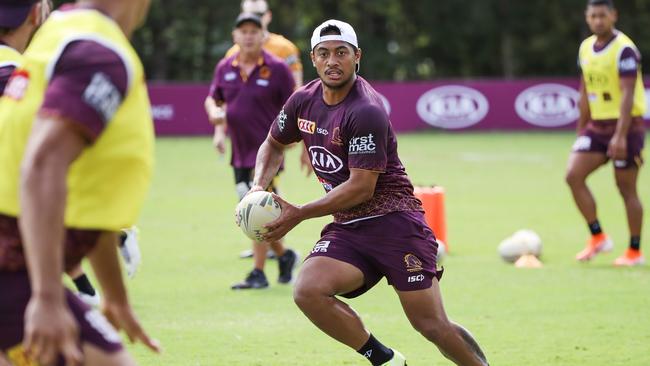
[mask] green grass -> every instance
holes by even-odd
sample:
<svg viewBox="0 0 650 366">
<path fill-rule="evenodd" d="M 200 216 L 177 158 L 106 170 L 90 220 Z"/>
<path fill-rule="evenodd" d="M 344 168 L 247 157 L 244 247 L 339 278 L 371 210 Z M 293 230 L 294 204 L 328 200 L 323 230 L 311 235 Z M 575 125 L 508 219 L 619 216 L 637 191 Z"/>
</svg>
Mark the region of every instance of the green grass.
<svg viewBox="0 0 650 366">
<path fill-rule="evenodd" d="M 415 184 L 439 184 L 446 188 L 447 218 L 451 253 L 443 263 L 446 269 L 441 285 L 448 315 L 473 331 L 493 365 L 650 365 L 650 272 L 649 268 L 615 269 L 609 264 L 625 247 L 628 235 L 623 206 L 615 187 L 611 167 L 603 168 L 589 180 L 598 202 L 601 224 L 617 243 L 614 254 L 605 255 L 586 265 L 574 262 L 574 255 L 583 245 L 588 233 L 563 180 L 567 157 L 574 137 L 571 133 L 448 134 L 430 133 L 399 136 L 401 158 Z M 292 301 L 290 287 L 275 284 L 265 291 L 233 292 L 228 287 L 251 269 L 251 261 L 237 259 L 238 253 L 250 244 L 234 224 L 233 213 L 236 201 L 231 170 L 226 161 L 217 159 L 208 138 L 160 139 L 157 146 L 157 166 L 153 187 L 140 221 L 143 264 L 135 279 L 129 282 L 132 301 L 146 329 L 162 342 L 166 352 L 157 357 L 138 345 L 129 347 L 141 365 L 302 365 L 367 365 L 362 357 L 324 335 L 306 319 Z M 449 364 L 433 346 L 412 330 L 392 289 L 382 282 L 369 293 L 350 302 L 379 339 L 404 353 L 412 366 Z M 544 242 L 544 269 L 522 271 L 500 261 L 495 247 L 504 238 L 522 227 L 538 231 Z M 305 178 L 298 170 L 297 148 L 289 153 L 280 186 L 290 202 L 303 203 L 323 195 L 322 189 L 314 178 Z M 287 243 L 304 254 L 311 249 L 328 218 L 304 222 L 288 235 Z M 639 185 L 643 199 L 650 205 L 647 171 L 642 171 Z M 278 274 L 275 260 L 267 265 L 267 275 L 274 280 Z"/>
</svg>

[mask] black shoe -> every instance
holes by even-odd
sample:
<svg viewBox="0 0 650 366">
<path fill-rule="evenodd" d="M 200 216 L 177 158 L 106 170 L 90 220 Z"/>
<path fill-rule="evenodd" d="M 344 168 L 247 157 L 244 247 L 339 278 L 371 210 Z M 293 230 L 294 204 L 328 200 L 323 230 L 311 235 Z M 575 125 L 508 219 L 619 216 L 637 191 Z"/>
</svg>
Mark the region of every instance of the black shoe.
<svg viewBox="0 0 650 366">
<path fill-rule="evenodd" d="M 285 284 L 290 283 L 292 279 L 292 273 L 298 261 L 298 256 L 296 252 L 291 249 L 287 249 L 283 255 L 278 258 L 279 270 L 279 275 L 278 282 Z"/>
<path fill-rule="evenodd" d="M 231 289 L 235 290 L 244 289 L 261 289 L 268 288 L 269 284 L 265 275 L 263 271 L 255 269 L 249 273 L 245 280 L 239 283 L 237 283 L 231 286 Z"/>
</svg>

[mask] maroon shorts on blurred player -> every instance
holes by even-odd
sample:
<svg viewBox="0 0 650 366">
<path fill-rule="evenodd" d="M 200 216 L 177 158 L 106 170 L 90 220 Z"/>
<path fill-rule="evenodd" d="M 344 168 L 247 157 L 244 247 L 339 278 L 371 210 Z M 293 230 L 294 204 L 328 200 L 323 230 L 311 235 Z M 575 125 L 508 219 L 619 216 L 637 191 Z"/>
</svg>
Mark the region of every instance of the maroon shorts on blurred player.
<svg viewBox="0 0 650 366">
<path fill-rule="evenodd" d="M 573 146 L 573 152 L 593 152 L 606 154 L 608 149 L 609 144 L 616 130 L 617 120 L 609 121 L 590 121 L 577 139 Z M 631 123 L 627 138 L 627 158 L 624 160 L 614 160 L 614 167 L 618 169 L 625 169 L 635 167 L 639 167 L 643 164 L 642 151 L 644 147 L 645 133 L 644 123 L 642 117 L 635 117 Z"/>
<path fill-rule="evenodd" d="M 438 272 L 436 268 L 437 250 L 438 245 L 432 232 L 425 222 L 423 212 L 408 212 L 394 212 L 378 217 L 344 224 L 340 223 L 330 223 L 323 230 L 319 242 L 315 245 L 308 258 L 320 256 L 329 257 L 351 264 L 363 272 L 365 280 L 364 285 L 352 292 L 341 295 L 348 298 L 356 297 L 368 291 L 385 276 L 389 284 L 401 291 L 412 291 L 430 288 L 434 277 L 440 278 L 442 271 Z"/>
<path fill-rule="evenodd" d="M 3 294 L 0 298 L 0 350 L 8 355 L 10 350 L 22 343 L 24 332 L 24 313 L 30 298 L 31 291 L 28 274 L 24 271 L 10 272 L 3 270 L 0 274 L 0 288 Z M 112 353 L 122 350 L 120 337 L 104 316 L 96 310 L 90 308 L 71 292 L 66 290 L 65 296 L 69 307 L 79 326 L 81 343 L 88 343 L 107 353 Z"/>
</svg>

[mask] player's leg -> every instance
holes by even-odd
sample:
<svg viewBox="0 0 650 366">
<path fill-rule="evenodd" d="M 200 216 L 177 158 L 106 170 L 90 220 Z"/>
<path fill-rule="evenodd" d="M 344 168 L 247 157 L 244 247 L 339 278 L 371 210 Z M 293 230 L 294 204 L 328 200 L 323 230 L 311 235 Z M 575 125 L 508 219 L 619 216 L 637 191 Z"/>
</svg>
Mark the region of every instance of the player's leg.
<svg viewBox="0 0 650 366">
<path fill-rule="evenodd" d="M 80 263 L 66 272 L 73 282 L 78 291 L 79 297 L 90 306 L 99 307 L 101 300 L 98 291 L 93 287 L 84 271 L 83 270 Z"/>
<path fill-rule="evenodd" d="M 426 338 L 437 346 L 443 355 L 458 365 L 488 365 L 487 360 L 483 352 L 468 330 L 448 319 L 444 309 L 438 281 L 435 277 L 429 289 L 413 291 L 402 291 L 396 290 L 406 315 L 413 327 Z"/>
<path fill-rule="evenodd" d="M 87 343 L 83 344 L 84 361 L 84 365 L 93 366 L 134 366 L 137 364 L 130 355 L 123 349 L 119 351 L 111 353 L 106 352 L 94 345 Z"/>
<path fill-rule="evenodd" d="M 305 261 L 297 278 L 294 290 L 294 301 L 304 314 L 320 329 L 331 337 L 343 343 L 356 350 L 360 349 L 368 339 L 369 334 L 357 313 L 349 306 L 337 298 L 336 295 L 349 293 L 358 289 L 364 285 L 364 276 L 361 270 L 351 264 L 327 257 L 311 257 Z"/>
<path fill-rule="evenodd" d="M 11 366 L 11 365 L 2 351 L 0 351 L 0 366 Z"/>
<path fill-rule="evenodd" d="M 405 365 L 405 360 L 402 355 L 384 345 L 367 330 L 358 314 L 348 305 L 335 296 L 342 295 L 349 297 L 355 297 L 365 292 L 378 282 L 381 277 L 371 274 L 368 268 L 364 268 L 367 275 L 358 267 L 346 262 L 326 256 L 312 256 L 305 261 L 298 276 L 294 290 L 294 301 L 305 315 L 322 331 L 331 337 L 348 346 L 364 357 L 373 365 L 386 365 L 386 361 L 391 365 L 401 366 Z M 346 260 L 354 262 L 349 256 Z"/>
<path fill-rule="evenodd" d="M 595 256 L 598 252 L 611 250 L 612 244 L 611 240 L 602 231 L 597 216 L 596 202 L 591 192 L 586 183 L 587 177 L 602 165 L 607 162 L 607 158 L 605 154 L 600 152 L 594 152 L 578 151 L 572 153 L 569 159 L 567 171 L 565 179 L 571 190 L 576 205 L 589 227 L 591 233 L 591 237 L 584 250 L 575 255 L 577 260 L 589 260 Z"/>
<path fill-rule="evenodd" d="M 644 264 L 644 259 L 640 250 L 640 240 L 642 228 L 643 211 L 643 207 L 638 194 L 637 185 L 639 168 L 635 166 L 624 169 L 615 169 L 615 177 L 617 186 L 625 205 L 630 236 L 630 244 L 624 254 L 615 260 L 616 265 L 630 266 Z"/>
</svg>

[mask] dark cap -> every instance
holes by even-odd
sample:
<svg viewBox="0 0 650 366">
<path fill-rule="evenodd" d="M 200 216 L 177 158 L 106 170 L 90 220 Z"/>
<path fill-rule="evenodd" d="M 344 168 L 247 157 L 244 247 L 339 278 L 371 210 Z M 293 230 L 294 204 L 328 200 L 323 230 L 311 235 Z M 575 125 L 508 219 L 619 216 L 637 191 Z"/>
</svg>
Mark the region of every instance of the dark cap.
<svg viewBox="0 0 650 366">
<path fill-rule="evenodd" d="M 246 22 L 250 22 L 254 23 L 258 27 L 262 28 L 262 25 L 261 18 L 257 15 L 253 13 L 247 13 L 246 12 L 239 14 L 239 15 L 236 20 L 235 24 L 235 28 L 237 28 Z"/>
<path fill-rule="evenodd" d="M 0 27 L 11 29 L 17 28 L 24 23 L 28 16 L 32 6 L 40 0 L 0 0 Z"/>
</svg>

